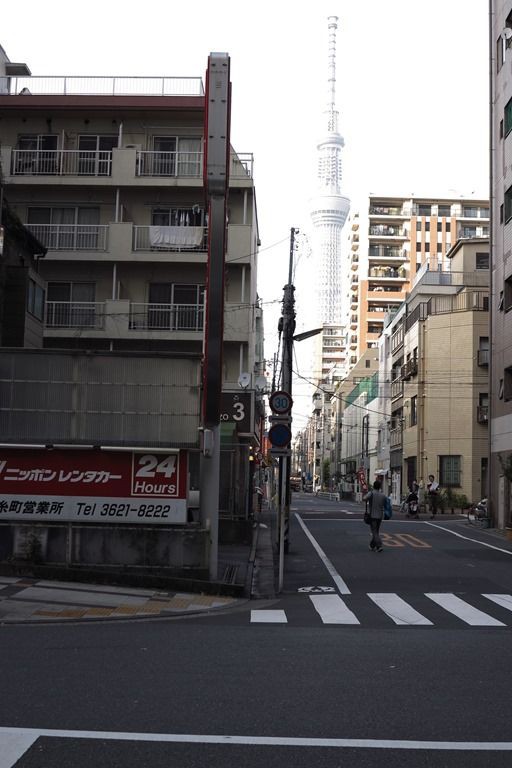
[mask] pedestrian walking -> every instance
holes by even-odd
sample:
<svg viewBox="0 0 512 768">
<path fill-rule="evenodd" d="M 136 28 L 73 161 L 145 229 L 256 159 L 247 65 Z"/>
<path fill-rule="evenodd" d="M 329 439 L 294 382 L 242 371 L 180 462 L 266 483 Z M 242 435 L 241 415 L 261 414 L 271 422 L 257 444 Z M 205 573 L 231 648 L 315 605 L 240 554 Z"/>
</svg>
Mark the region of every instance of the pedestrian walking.
<svg viewBox="0 0 512 768">
<path fill-rule="evenodd" d="M 382 541 L 379 534 L 387 498 L 381 491 L 381 480 L 375 480 L 373 484 L 373 488 L 364 498 L 369 507 L 370 525 L 372 536 L 369 547 L 371 551 L 383 552 Z"/>
<path fill-rule="evenodd" d="M 431 473 L 428 478 L 427 488 L 427 492 L 430 508 L 431 515 L 431 519 L 433 519 L 437 513 L 439 492 L 439 483 L 435 480 L 435 476 Z"/>
</svg>

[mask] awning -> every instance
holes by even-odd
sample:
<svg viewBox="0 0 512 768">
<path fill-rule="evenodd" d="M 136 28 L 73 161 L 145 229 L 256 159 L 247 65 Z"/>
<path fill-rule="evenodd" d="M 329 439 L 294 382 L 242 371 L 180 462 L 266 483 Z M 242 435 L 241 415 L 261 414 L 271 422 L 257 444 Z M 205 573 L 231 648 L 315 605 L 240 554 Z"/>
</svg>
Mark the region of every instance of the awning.
<svg viewBox="0 0 512 768">
<path fill-rule="evenodd" d="M 375 475 L 384 475 L 388 474 L 389 470 L 389 468 L 385 469 L 378 469 L 375 471 Z"/>
</svg>

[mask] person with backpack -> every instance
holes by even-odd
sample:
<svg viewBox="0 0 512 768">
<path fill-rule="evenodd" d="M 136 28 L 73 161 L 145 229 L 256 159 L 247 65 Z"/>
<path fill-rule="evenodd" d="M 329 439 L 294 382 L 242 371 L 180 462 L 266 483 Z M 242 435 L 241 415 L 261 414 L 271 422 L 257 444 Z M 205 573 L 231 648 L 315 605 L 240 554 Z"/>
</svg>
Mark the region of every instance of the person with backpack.
<svg viewBox="0 0 512 768">
<path fill-rule="evenodd" d="M 386 495 L 381 492 L 381 481 L 377 479 L 373 484 L 373 488 L 364 498 L 368 506 L 368 510 L 365 514 L 365 522 L 367 515 L 372 535 L 369 546 L 370 550 L 379 552 L 383 551 L 382 541 L 379 534 L 382 521 L 387 515 L 392 516 L 389 511 L 390 501 Z"/>
</svg>

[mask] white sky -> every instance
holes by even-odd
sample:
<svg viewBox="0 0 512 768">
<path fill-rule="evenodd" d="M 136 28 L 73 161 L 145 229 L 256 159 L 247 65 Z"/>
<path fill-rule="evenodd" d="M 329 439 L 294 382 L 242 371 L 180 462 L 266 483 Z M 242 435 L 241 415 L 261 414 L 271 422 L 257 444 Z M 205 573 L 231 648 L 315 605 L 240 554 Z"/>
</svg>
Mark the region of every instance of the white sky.
<svg viewBox="0 0 512 768">
<path fill-rule="evenodd" d="M 260 232 L 259 293 L 265 305 L 266 357 L 273 357 L 283 284 L 287 282 L 290 226 L 310 231 L 308 201 L 313 192 L 317 137 L 322 134 L 322 116 L 327 94 L 327 15 L 338 15 L 337 98 L 341 133 L 345 136 L 344 185 L 354 210 L 370 191 L 386 194 L 488 195 L 488 0 L 343 0 L 320 0 L 305 4 L 290 0 L 262 0 L 250 3 L 239 0 L 179 2 L 155 0 L 146 4 L 91 0 L 83 7 L 56 0 L 26 0 L 21 6 L 12 2 L 2 3 L 0 41 L 11 61 L 26 61 L 34 75 L 69 74 L 203 76 L 210 51 L 225 51 L 230 54 L 233 90 L 231 143 L 238 152 L 253 152 Z M 307 397 L 297 388 L 295 424 L 310 411 Z M 313 342 L 303 342 L 300 352 L 300 371 L 307 376 L 311 373 L 308 347 Z M 298 307 L 309 297 L 297 295 Z M 297 330 L 305 328 L 298 314 Z"/>
</svg>

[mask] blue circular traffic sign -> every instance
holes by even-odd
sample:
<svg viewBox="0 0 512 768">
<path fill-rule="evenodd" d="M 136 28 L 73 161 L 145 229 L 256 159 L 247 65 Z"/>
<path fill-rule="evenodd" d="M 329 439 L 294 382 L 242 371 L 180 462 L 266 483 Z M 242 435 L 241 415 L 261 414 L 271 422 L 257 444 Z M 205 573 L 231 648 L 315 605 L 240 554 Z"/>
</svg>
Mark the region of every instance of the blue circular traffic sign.
<svg viewBox="0 0 512 768">
<path fill-rule="evenodd" d="M 289 445 L 291 438 L 291 429 L 287 424 L 281 423 L 277 423 L 271 427 L 268 433 L 268 439 L 272 445 L 278 448 L 283 448 Z"/>
</svg>

